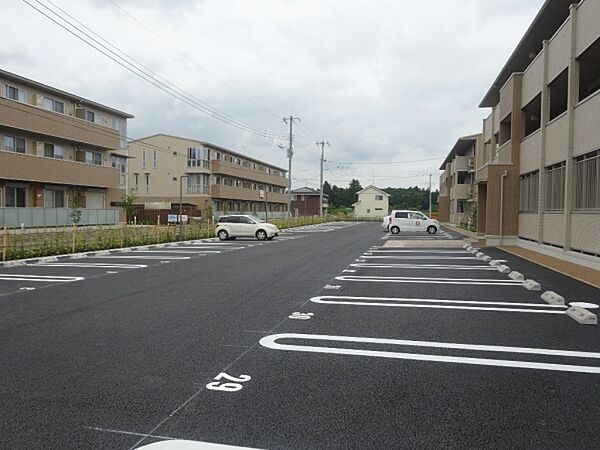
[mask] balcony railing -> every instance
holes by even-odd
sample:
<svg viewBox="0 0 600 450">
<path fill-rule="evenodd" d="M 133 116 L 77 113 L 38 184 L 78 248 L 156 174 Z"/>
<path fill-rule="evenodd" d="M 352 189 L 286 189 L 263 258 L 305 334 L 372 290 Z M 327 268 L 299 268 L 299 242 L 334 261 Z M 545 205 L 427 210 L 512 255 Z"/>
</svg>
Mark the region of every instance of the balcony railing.
<svg viewBox="0 0 600 450">
<path fill-rule="evenodd" d="M 43 157 L 35 155 L 18 153 L 7 151 L 0 151 L 0 178 L 18 181 L 23 181 L 105 188 L 119 188 L 119 172 L 116 168 Z"/>
<path fill-rule="evenodd" d="M 15 101 L 0 97 L 0 125 L 75 142 L 83 143 L 95 146 L 112 149 L 120 148 L 120 135 L 119 131 L 92 123 L 82 119 L 63 114 L 45 110 L 28 104 Z"/>
</svg>

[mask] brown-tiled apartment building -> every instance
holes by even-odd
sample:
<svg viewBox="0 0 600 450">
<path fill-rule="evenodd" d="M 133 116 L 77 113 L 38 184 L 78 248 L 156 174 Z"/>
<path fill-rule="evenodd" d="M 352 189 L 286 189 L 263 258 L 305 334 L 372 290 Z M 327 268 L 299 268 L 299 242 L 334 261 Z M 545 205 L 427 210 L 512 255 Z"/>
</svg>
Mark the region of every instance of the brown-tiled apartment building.
<svg viewBox="0 0 600 450">
<path fill-rule="evenodd" d="M 158 134 L 131 142 L 129 146 L 129 179 L 138 203 L 148 209 L 177 209 L 179 202 L 180 177 L 184 175 L 182 195 L 186 210 L 193 216 L 201 216 L 210 205 L 215 216 L 228 212 L 253 212 L 264 216 L 265 208 L 270 214 L 283 216 L 287 208 L 287 196 L 286 191 L 287 181 L 285 169 L 267 163 L 206 142 L 163 134 Z"/>
<path fill-rule="evenodd" d="M 292 214 L 300 216 L 320 216 L 320 191 L 308 187 L 298 188 L 299 189 L 292 190 L 292 200 L 291 204 Z M 328 206 L 328 199 L 326 195 L 323 195 L 323 209 L 322 213 L 325 214 Z"/>
<path fill-rule="evenodd" d="M 126 175 L 126 137 L 127 120 L 134 116 L 6 71 L 0 70 L 0 212 L 2 224 L 10 226 L 61 225 L 68 223 L 68 208 L 76 197 L 82 209 L 82 223 L 110 223 L 118 221 L 118 208 L 108 210 L 112 203 L 118 202 L 125 191 Z"/>
<path fill-rule="evenodd" d="M 459 138 L 442 164 L 440 168 L 443 172 L 440 176 L 439 213 L 440 222 L 463 226 L 475 223 L 476 205 L 475 200 L 477 189 L 475 182 L 475 156 L 482 143 L 482 134 L 476 134 Z"/>
<path fill-rule="evenodd" d="M 491 113 L 483 122 L 483 148 L 476 156 L 476 173 L 478 213 L 477 233 L 489 244 L 515 244 L 569 259 L 594 265 L 599 264 L 600 248 L 600 1 L 596 0 L 548 0 L 544 5 L 483 99 L 479 107 L 491 108 Z"/>
</svg>

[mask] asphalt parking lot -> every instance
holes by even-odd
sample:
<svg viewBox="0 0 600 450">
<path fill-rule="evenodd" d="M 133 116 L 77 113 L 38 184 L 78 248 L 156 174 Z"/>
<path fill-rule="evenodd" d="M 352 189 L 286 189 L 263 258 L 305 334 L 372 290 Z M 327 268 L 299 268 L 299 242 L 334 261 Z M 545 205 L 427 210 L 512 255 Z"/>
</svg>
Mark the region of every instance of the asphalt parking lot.
<svg viewBox="0 0 600 450">
<path fill-rule="evenodd" d="M 378 223 L 335 223 L 289 231 L 272 241 L 193 241 L 172 246 L 101 254 L 0 269 L 0 321 L 2 368 L 0 448 L 203 448 L 199 442 L 254 448 L 554 448 L 587 449 L 600 447 L 599 417 L 600 337 L 597 326 L 580 324 L 565 313 L 571 302 L 584 302 L 595 313 L 599 290 L 496 249 L 483 249 L 483 253 L 542 284 L 542 292 L 529 290 L 463 248 L 461 237 L 444 230 L 433 236 L 418 233 L 384 234 Z M 565 297 L 566 305 L 550 305 L 539 296 L 550 289 Z"/>
</svg>

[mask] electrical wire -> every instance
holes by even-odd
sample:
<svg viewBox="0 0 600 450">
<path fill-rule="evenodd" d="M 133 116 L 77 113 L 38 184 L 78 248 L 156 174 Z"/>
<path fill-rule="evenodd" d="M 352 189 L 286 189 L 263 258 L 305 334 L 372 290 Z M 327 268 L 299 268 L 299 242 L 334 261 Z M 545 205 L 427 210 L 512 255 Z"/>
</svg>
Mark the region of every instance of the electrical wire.
<svg viewBox="0 0 600 450">
<path fill-rule="evenodd" d="M 26 4 L 86 44 L 123 67 L 127 70 L 170 95 L 210 116 L 227 124 L 247 132 L 268 138 L 283 138 L 261 129 L 247 124 L 229 116 L 211 107 L 157 74 L 131 57 L 127 54 L 95 33 L 94 34 L 107 43 L 109 47 L 91 36 L 39 0 L 34 0 L 40 5 L 65 24 L 60 22 L 35 6 L 27 0 L 21 0 Z M 55 7 L 93 33 L 91 30 L 65 11 L 48 0 Z M 73 31 L 73 29 L 87 37 L 89 41 Z M 94 45 L 91 41 L 103 48 Z"/>
</svg>

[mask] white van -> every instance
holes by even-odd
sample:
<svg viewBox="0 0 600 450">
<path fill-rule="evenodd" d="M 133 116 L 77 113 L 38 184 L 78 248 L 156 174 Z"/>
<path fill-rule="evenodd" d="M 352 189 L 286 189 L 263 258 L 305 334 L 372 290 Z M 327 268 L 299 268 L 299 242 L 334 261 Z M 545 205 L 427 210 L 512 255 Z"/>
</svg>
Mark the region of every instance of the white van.
<svg viewBox="0 0 600 450">
<path fill-rule="evenodd" d="M 429 218 L 420 212 L 416 211 L 402 210 L 393 210 L 389 220 L 389 231 L 393 234 L 397 234 L 402 231 L 425 231 L 430 234 L 435 234 L 440 228 L 439 222 Z"/>
</svg>

